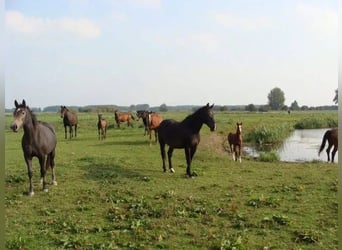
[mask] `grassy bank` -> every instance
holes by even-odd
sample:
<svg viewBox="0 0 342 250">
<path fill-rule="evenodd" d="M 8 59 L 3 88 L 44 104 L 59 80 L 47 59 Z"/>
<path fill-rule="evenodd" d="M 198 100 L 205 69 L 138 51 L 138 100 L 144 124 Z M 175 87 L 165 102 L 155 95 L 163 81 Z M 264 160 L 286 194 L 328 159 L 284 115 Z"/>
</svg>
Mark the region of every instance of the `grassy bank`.
<svg viewBox="0 0 342 250">
<path fill-rule="evenodd" d="M 56 171 L 58 186 L 51 186 L 48 193 L 42 193 L 39 181 L 38 160 L 34 161 L 34 173 L 35 195 L 31 198 L 22 194 L 28 190 L 28 178 L 20 144 L 22 132 L 16 134 L 6 129 L 5 223 L 6 229 L 6 248 L 11 249 L 234 249 L 262 249 L 266 246 L 270 249 L 337 249 L 337 165 L 318 162 L 302 163 L 262 162 L 244 159 L 241 164 L 232 161 L 225 149 L 226 134 L 235 131 L 235 122 L 242 121 L 244 125 L 243 133 L 247 134 L 263 124 L 294 124 L 312 113 L 291 114 L 279 113 L 254 114 L 253 113 L 216 113 L 218 131 L 211 133 L 205 125 L 201 132 L 202 138 L 192 166 L 198 176 L 193 179 L 185 178 L 185 159 L 183 150 L 175 150 L 173 159 L 176 174 L 163 173 L 158 145 L 154 143 L 150 148 L 140 121 L 136 122 L 133 128 L 116 129 L 113 114 L 104 114 L 111 124 L 106 141 L 97 141 L 96 114 L 82 114 L 79 118 L 80 122 L 78 137 L 72 140 L 65 140 L 61 118 L 56 114 L 42 115 L 38 114 L 38 118 L 52 122 L 56 127 L 58 138 L 56 157 Z M 188 112 L 162 114 L 166 118 L 184 119 Z M 12 117 L 6 116 L 7 129 Z M 337 113 L 330 113 L 332 119 L 337 119 Z M 316 116 L 326 116 L 323 112 Z"/>
</svg>

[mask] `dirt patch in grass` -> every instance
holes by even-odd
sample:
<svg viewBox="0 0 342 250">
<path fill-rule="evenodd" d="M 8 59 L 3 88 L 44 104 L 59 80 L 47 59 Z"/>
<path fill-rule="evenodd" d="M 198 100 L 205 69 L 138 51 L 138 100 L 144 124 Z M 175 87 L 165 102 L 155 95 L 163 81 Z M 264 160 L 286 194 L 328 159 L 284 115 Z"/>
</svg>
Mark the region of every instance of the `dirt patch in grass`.
<svg viewBox="0 0 342 250">
<path fill-rule="evenodd" d="M 215 153 L 221 156 L 228 156 L 229 151 L 227 139 L 224 135 L 216 133 L 210 133 L 210 134 L 204 137 L 204 135 L 201 139 L 201 141 L 200 143 L 201 147 L 206 148 Z"/>
</svg>

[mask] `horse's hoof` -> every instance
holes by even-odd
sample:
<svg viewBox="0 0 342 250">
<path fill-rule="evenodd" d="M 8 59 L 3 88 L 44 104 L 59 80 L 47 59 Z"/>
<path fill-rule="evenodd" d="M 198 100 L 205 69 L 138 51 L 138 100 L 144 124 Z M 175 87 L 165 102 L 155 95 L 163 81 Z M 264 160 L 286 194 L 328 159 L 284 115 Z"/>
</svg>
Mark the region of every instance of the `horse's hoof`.
<svg viewBox="0 0 342 250">
<path fill-rule="evenodd" d="M 44 188 L 43 191 L 43 192 L 47 193 L 45 192 L 48 192 L 48 188 Z"/>
<path fill-rule="evenodd" d="M 53 181 L 52 184 L 55 186 L 57 186 L 57 181 Z"/>
<path fill-rule="evenodd" d="M 175 173 L 175 170 L 172 168 L 170 168 L 170 172 L 173 173 Z"/>
<path fill-rule="evenodd" d="M 28 192 L 28 196 L 33 196 L 34 194 L 34 192 L 32 191 L 30 192 Z"/>
</svg>

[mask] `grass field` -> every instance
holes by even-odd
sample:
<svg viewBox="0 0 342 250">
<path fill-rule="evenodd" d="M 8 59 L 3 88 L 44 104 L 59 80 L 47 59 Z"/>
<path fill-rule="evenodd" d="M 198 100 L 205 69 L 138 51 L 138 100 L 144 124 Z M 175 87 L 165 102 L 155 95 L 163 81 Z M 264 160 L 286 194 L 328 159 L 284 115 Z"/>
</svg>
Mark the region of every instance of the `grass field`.
<svg viewBox="0 0 342 250">
<path fill-rule="evenodd" d="M 323 120 L 337 120 L 337 112 L 293 112 L 290 116 L 286 113 L 238 113 L 216 112 L 217 131 L 211 133 L 205 125 L 201 131 L 201 142 L 192 164 L 192 169 L 198 176 L 192 179 L 185 178 L 186 163 L 183 150 L 174 150 L 173 161 L 176 173 L 163 173 L 159 146 L 155 143 L 150 147 L 141 122 L 134 122 L 134 129 L 124 126 L 120 129 L 114 127 L 114 114 L 102 114 L 110 123 L 106 141 L 99 141 L 96 128 L 97 114 L 80 114 L 78 136 L 72 140 L 64 139 L 64 129 L 61 118 L 56 114 L 37 114 L 38 119 L 52 122 L 57 130 L 56 171 L 58 186 L 50 186 L 48 194 L 43 192 L 39 179 L 38 160 L 34 160 L 34 176 L 35 194 L 32 198 L 24 194 L 28 189 L 28 178 L 21 147 L 21 137 L 24 132 L 14 133 L 8 129 L 13 118 L 6 114 L 5 204 L 6 248 L 11 249 L 287 249 L 337 249 L 337 210 L 337 165 L 320 162 L 294 163 L 272 162 L 268 163 L 245 157 L 241 164 L 234 162 L 225 150 L 227 133 L 235 131 L 235 123 L 242 120 L 245 136 L 260 125 L 270 126 L 288 124 L 292 126 L 304 119 L 319 118 Z M 185 112 L 167 112 L 162 117 L 181 120 L 189 113 Z"/>
</svg>

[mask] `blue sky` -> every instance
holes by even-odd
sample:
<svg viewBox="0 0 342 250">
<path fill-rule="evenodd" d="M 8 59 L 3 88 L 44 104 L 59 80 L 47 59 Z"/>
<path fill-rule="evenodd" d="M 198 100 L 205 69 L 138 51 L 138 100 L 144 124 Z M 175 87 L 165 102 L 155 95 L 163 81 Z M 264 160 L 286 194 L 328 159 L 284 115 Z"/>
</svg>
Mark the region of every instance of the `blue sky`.
<svg viewBox="0 0 342 250">
<path fill-rule="evenodd" d="M 338 86 L 337 73 L 337 1 L 327 0 L 281 0 L 277 1 L 255 0 L 230 1 L 226 0 L 96 0 L 7 0 L 5 4 L 6 48 L 5 83 L 5 107 L 12 108 L 14 99 L 25 99 L 31 107 L 44 107 L 52 105 L 77 105 L 114 104 L 118 105 L 147 104 L 151 106 L 187 104 L 203 105 L 208 102 L 220 105 L 266 104 L 268 94 L 273 87 L 280 87 L 284 92 L 287 106 L 296 100 L 300 106 L 333 105 L 332 99 Z"/>
</svg>

